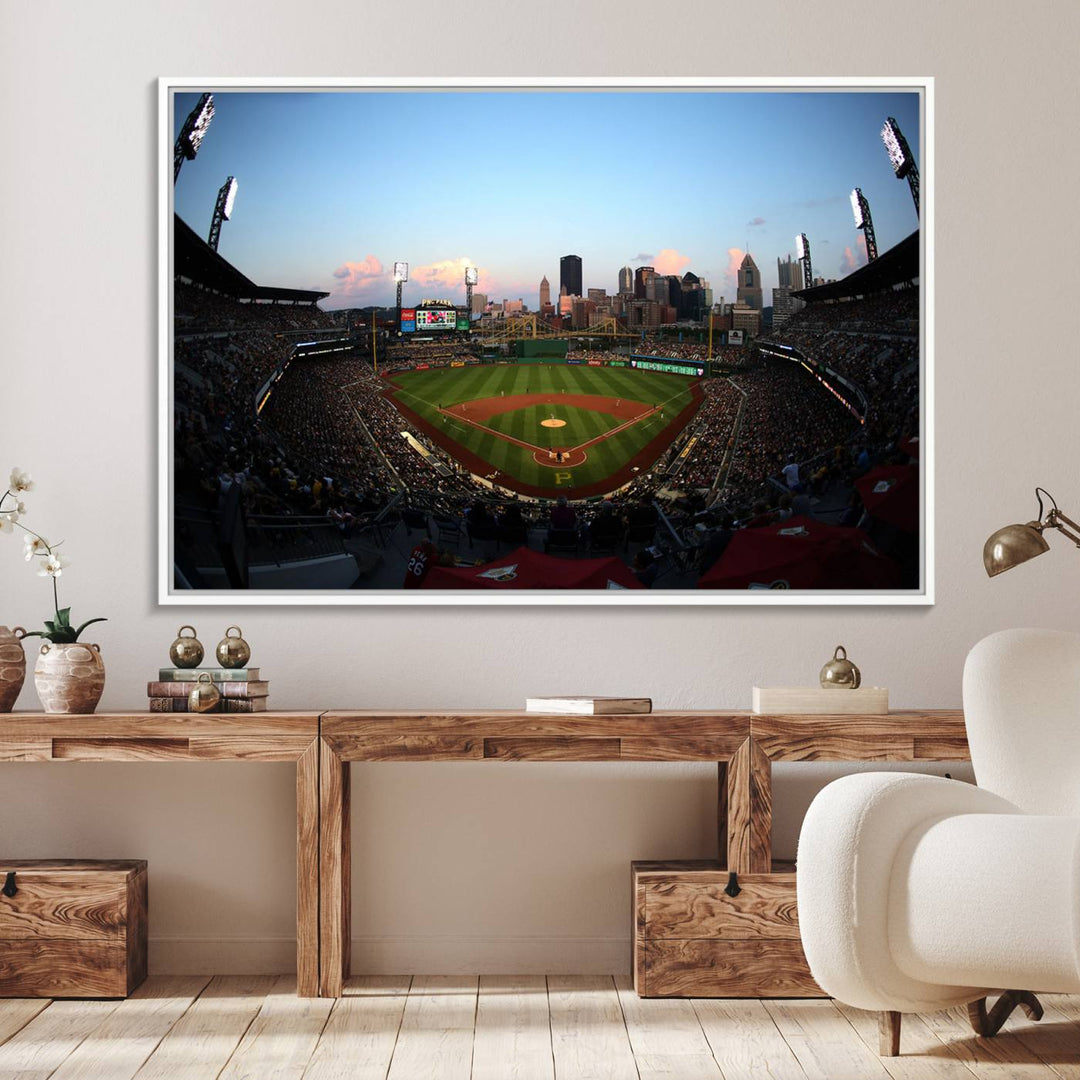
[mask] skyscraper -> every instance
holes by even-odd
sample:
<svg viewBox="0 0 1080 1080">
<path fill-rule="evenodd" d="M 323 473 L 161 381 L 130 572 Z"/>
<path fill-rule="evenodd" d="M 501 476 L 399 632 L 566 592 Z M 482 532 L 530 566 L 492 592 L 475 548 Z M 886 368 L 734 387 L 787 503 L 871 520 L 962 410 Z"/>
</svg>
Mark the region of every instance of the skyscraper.
<svg viewBox="0 0 1080 1080">
<path fill-rule="evenodd" d="M 580 256 L 574 255 L 567 255 L 560 258 L 560 285 L 565 288 L 567 295 L 574 296 L 582 296 L 582 260 Z"/>
<path fill-rule="evenodd" d="M 763 293 L 759 271 L 751 255 L 747 253 L 744 257 L 738 271 L 737 301 L 743 303 L 756 310 L 760 311 L 763 306 Z"/>
<path fill-rule="evenodd" d="M 618 277 L 618 292 L 622 294 L 629 294 L 634 292 L 634 277 L 632 269 L 627 265 L 620 269 Z"/>
<path fill-rule="evenodd" d="M 550 305 L 550 285 L 545 275 L 542 279 L 539 288 L 539 302 L 542 309 L 544 305 Z"/>
<path fill-rule="evenodd" d="M 799 290 L 803 288 L 802 275 L 802 261 L 793 261 L 789 253 L 784 260 L 777 258 L 778 280 L 778 286 L 788 288 L 792 290 Z"/>
<path fill-rule="evenodd" d="M 634 276 L 634 286 L 633 291 L 636 299 L 646 299 L 646 285 L 648 281 L 655 272 L 655 268 L 651 266 L 641 266 L 636 269 Z"/>
</svg>

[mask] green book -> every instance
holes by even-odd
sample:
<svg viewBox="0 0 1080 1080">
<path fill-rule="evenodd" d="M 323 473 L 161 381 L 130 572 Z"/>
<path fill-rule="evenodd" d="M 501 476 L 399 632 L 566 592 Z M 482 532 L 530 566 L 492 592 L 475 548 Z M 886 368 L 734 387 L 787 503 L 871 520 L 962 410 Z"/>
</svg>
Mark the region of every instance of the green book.
<svg viewBox="0 0 1080 1080">
<path fill-rule="evenodd" d="M 260 681 L 260 668 L 161 668 L 159 672 L 159 681 L 181 681 L 186 682 L 197 681 L 201 674 L 208 674 L 214 682 Z"/>
</svg>

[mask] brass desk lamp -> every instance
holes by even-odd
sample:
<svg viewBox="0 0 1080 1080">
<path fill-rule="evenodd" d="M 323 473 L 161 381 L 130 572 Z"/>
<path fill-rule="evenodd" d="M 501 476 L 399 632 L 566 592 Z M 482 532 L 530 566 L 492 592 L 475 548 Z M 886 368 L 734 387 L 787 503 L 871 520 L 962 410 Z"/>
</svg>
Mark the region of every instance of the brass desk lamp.
<svg viewBox="0 0 1080 1080">
<path fill-rule="evenodd" d="M 1045 489 L 1035 488 L 1039 505 L 1038 518 L 1025 524 L 1012 524 L 999 529 L 988 538 L 984 546 L 983 555 L 984 566 L 988 575 L 992 577 L 1047 551 L 1049 546 L 1043 535 L 1046 529 L 1054 527 L 1080 548 L 1080 526 L 1060 511 L 1054 499 Z M 1044 516 L 1044 494 L 1052 508 Z"/>
</svg>

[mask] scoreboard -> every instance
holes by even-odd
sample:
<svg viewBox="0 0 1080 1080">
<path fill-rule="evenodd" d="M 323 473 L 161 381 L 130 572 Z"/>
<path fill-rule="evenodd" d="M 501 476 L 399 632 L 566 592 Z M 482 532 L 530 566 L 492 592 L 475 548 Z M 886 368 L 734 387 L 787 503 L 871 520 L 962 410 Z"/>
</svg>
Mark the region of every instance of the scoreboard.
<svg viewBox="0 0 1080 1080">
<path fill-rule="evenodd" d="M 666 357 L 632 356 L 630 362 L 631 367 L 641 370 L 648 370 L 676 374 L 691 377 L 702 377 L 705 373 L 705 363 L 701 361 L 692 361 Z"/>
<path fill-rule="evenodd" d="M 415 312 L 415 324 L 417 330 L 455 330 L 457 322 L 456 309 L 444 309 L 436 308 L 428 309 L 418 308 Z"/>
</svg>

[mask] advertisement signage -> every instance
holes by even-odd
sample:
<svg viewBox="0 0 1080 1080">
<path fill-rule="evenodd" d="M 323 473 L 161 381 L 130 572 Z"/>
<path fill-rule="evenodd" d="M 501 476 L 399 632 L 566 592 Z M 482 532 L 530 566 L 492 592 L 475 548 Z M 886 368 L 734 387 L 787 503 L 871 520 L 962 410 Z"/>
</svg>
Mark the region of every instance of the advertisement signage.
<svg viewBox="0 0 1080 1080">
<path fill-rule="evenodd" d="M 470 327 L 469 317 L 462 315 L 458 315 L 456 321 L 456 331 L 468 331 Z"/>
<path fill-rule="evenodd" d="M 635 358 L 630 361 L 632 367 L 642 370 L 648 370 L 669 373 L 692 377 L 695 376 L 700 377 L 704 375 L 704 366 L 700 364 L 686 364 L 668 360 L 651 360 L 640 358 Z"/>
<path fill-rule="evenodd" d="M 401 332 L 414 332 L 416 328 L 415 317 L 415 309 L 409 308 L 401 308 L 401 319 L 400 328 Z"/>
<path fill-rule="evenodd" d="M 733 345 L 744 345 L 744 331 L 740 330 L 730 330 L 728 333 L 728 344 Z"/>
</svg>

